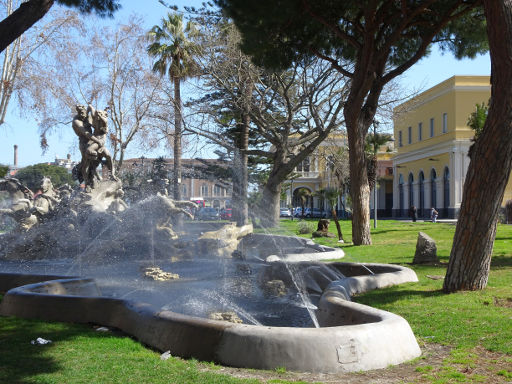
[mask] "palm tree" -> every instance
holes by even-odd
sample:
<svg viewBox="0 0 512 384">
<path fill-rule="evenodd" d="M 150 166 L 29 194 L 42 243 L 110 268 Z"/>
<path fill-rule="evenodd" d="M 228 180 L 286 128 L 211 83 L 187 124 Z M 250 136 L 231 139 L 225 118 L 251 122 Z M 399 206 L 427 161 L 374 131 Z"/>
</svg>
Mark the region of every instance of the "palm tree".
<svg viewBox="0 0 512 384">
<path fill-rule="evenodd" d="M 338 237 L 338 238 L 340 242 L 344 242 L 344 241 L 340 225 L 337 217 L 336 208 L 337 201 L 340 194 L 339 190 L 335 188 L 330 187 L 323 189 L 323 195 L 326 200 L 328 200 L 331 207 L 331 213 L 337 229 Z"/>
<path fill-rule="evenodd" d="M 308 200 L 312 195 L 310 191 L 309 190 L 305 188 L 302 188 L 297 191 L 297 195 L 300 199 L 301 203 L 301 218 L 304 219 L 305 215 L 305 206 Z"/>
<path fill-rule="evenodd" d="M 148 46 L 147 51 L 149 55 L 157 58 L 152 70 L 159 73 L 163 76 L 167 73 L 173 84 L 174 88 L 174 112 L 175 118 L 174 141 L 174 157 L 173 194 L 175 200 L 181 200 L 181 192 L 179 186 L 179 182 L 181 179 L 181 156 L 182 150 L 181 146 L 182 130 L 181 89 L 180 91 L 181 82 L 188 77 L 192 77 L 198 74 L 197 65 L 194 58 L 200 48 L 189 39 L 194 37 L 197 33 L 193 23 L 188 22 L 185 28 L 184 28 L 182 15 L 169 13 L 166 18 L 162 18 L 162 26 L 156 25 L 148 32 L 147 36 L 152 43 Z"/>
</svg>

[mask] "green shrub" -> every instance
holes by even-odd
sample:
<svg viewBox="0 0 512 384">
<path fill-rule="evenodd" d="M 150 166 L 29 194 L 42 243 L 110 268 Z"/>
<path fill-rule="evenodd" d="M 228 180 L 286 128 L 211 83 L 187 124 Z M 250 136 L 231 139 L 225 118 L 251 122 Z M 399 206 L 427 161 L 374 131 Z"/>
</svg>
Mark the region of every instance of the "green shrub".
<svg viewBox="0 0 512 384">
<path fill-rule="evenodd" d="M 313 232 L 314 230 L 314 226 L 311 222 L 303 221 L 299 221 L 297 225 L 297 233 L 300 234 L 309 234 Z"/>
</svg>

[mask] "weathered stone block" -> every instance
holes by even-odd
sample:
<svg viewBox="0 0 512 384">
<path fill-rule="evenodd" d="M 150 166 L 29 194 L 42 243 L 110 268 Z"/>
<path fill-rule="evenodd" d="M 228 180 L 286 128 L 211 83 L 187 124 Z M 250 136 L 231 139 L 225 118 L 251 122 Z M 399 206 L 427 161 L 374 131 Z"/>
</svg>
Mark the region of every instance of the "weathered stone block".
<svg viewBox="0 0 512 384">
<path fill-rule="evenodd" d="M 435 241 L 429 236 L 425 233 L 419 232 L 416 246 L 416 250 L 415 255 L 413 260 L 413 264 L 434 263 L 440 262 L 437 255 L 437 247 Z"/>
</svg>

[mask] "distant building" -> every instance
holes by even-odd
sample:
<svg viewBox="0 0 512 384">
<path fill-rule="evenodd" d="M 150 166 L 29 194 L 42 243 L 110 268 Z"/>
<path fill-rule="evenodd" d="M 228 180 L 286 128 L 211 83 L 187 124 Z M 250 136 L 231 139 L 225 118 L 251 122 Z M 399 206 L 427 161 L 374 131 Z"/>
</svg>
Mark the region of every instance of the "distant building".
<svg viewBox="0 0 512 384">
<path fill-rule="evenodd" d="M 55 157 L 55 161 L 53 162 L 49 162 L 48 165 L 54 165 L 62 167 L 67 169 L 70 174 L 74 166 L 76 166 L 79 162 L 71 160 L 71 156 L 69 153 L 66 158 L 67 159 L 60 159 L 57 154 Z"/>
<path fill-rule="evenodd" d="M 180 183 L 182 200 L 202 201 L 205 206 L 210 206 L 216 208 L 231 208 L 232 186 L 231 182 L 220 179 L 209 172 L 209 167 L 215 166 L 227 168 L 227 163 L 216 159 L 182 159 L 182 179 Z M 124 160 L 122 167 L 118 172 L 119 176 L 123 177 L 130 173 L 137 177 L 142 177 L 147 180 L 151 179 L 154 169 L 154 161 L 157 159 L 150 159 L 143 157 Z M 172 196 L 173 163 L 173 159 L 164 159 L 166 176 L 169 181 L 168 190 L 169 195 Z"/>
<path fill-rule="evenodd" d="M 330 212 L 331 208 L 328 202 L 322 199 L 317 193 L 323 189 L 330 187 L 337 188 L 338 184 L 332 163 L 336 157 L 334 153 L 342 148 L 348 151 L 348 143 L 345 135 L 337 133 L 331 135 L 307 158 L 296 167 L 292 176 L 288 181 L 290 186 L 286 193 L 286 200 L 281 202 L 282 206 L 301 207 L 301 199 L 298 195 L 299 189 L 307 189 L 310 193 L 305 206 L 319 209 Z M 391 216 L 393 200 L 393 179 L 392 158 L 394 154 L 393 142 L 391 141 L 377 149 L 377 202 L 378 216 Z M 338 209 L 342 210 L 342 202 L 345 207 L 348 197 L 348 191 L 338 199 Z M 373 216 L 374 194 L 372 192 L 370 202 Z M 348 167 L 348 156 L 347 158 L 347 169 Z"/>
</svg>

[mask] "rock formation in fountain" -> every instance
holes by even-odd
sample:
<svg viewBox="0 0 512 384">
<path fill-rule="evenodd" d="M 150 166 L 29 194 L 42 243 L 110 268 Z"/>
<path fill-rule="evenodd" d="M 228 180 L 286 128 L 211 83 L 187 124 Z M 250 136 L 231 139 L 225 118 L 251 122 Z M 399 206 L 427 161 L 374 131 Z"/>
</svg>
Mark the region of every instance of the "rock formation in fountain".
<svg viewBox="0 0 512 384">
<path fill-rule="evenodd" d="M 3 202 L 3 206 L 0 210 L 0 215 L 10 216 L 16 223 L 16 229 L 19 233 L 27 230 L 37 223 L 37 217 L 32 212 L 34 194 L 24 185 L 17 179 L 12 178 L 0 180 L 0 192 L 4 192 L 7 196 Z"/>
<path fill-rule="evenodd" d="M 190 202 L 176 202 L 166 196 L 158 195 L 150 196 L 129 207 L 121 198 L 123 194 L 121 182 L 109 180 L 103 181 L 95 181 L 94 188 L 86 192 L 77 189 L 60 191 L 53 188 L 49 179 L 45 178 L 42 183 L 44 192 L 33 199 L 14 199 L 10 207 L 0 211 L 18 220 L 18 228 L 0 237 L 0 253 L 2 258 L 14 260 L 25 259 L 48 259 L 80 256 L 85 260 L 118 260 L 124 258 L 140 258 L 151 253 L 157 257 L 167 257 L 175 247 L 180 248 L 178 236 L 174 227 L 179 214 L 191 218 L 191 214 L 183 208 L 195 204 Z"/>
<path fill-rule="evenodd" d="M 252 231 L 252 226 L 236 227 L 233 223 L 220 228 L 202 228 L 200 223 L 186 222 L 179 232 L 176 227 L 179 215 L 192 219 L 193 217 L 187 208 L 196 208 L 196 204 L 188 201 L 175 201 L 167 196 L 159 194 L 149 196 L 129 206 L 122 200 L 123 192 L 121 182 L 112 180 L 97 180 L 88 191 L 66 187 L 54 189 L 49 178 L 44 178 L 41 185 L 42 193 L 32 199 L 29 193 L 18 193 L 29 189 L 14 179 L 0 181 L 0 188 L 11 191 L 10 206 L 0 210 L 0 214 L 8 215 L 18 221 L 16 228 L 0 237 L 0 258 L 12 260 L 25 260 L 81 257 L 83 261 L 113 261 L 127 259 L 153 259 L 192 258 L 198 254 L 222 257 L 230 257 L 236 251 L 241 238 Z"/>
<path fill-rule="evenodd" d="M 172 280 L 179 279 L 179 275 L 177 274 L 172 273 L 163 271 L 161 268 L 157 267 L 144 267 L 140 269 L 144 278 L 145 277 L 156 281 L 167 281 Z"/>
<path fill-rule="evenodd" d="M 229 311 L 227 312 L 214 312 L 209 314 L 208 318 L 212 320 L 225 321 L 237 324 L 243 324 L 243 322 L 238 315 L 234 312 Z"/>
<path fill-rule="evenodd" d="M 193 217 L 185 208 L 195 208 L 197 204 L 187 201 L 175 201 L 164 195 L 158 194 L 147 197 L 129 207 L 123 199 L 124 194 L 121 181 L 115 177 L 112 166 L 112 160 L 105 146 L 105 138 L 108 131 L 106 111 L 95 110 L 90 104 L 87 108 L 78 104 L 72 126 L 79 139 L 79 145 L 82 156 L 81 162 L 73 171 L 75 178 L 85 185 L 83 189 L 66 186 L 55 190 L 49 178 L 44 177 L 40 188 L 42 192 L 34 197 L 33 193 L 16 179 L 0 180 L 0 191 L 4 191 L 7 196 L 5 207 L 0 207 L 0 215 L 6 215 L 17 221 L 16 229 L 0 237 L 0 258 L 15 260 L 24 260 L 80 257 L 84 261 L 102 260 L 106 261 L 126 258 L 169 257 L 176 251 L 185 247 L 180 242 L 175 227 L 179 215 Z M 96 169 L 100 163 L 105 163 L 110 173 L 109 180 L 102 180 Z"/>
</svg>

